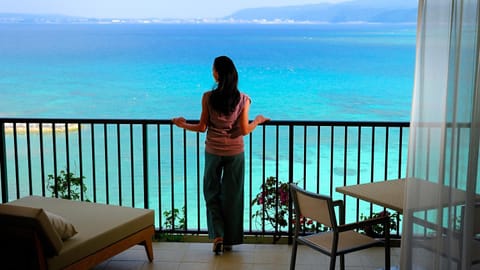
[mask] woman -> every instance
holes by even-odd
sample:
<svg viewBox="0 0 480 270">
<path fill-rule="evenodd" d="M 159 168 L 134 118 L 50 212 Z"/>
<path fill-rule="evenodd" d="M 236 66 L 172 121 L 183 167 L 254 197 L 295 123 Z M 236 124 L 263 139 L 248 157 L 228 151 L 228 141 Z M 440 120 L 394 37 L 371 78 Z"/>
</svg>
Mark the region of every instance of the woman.
<svg viewBox="0 0 480 270">
<path fill-rule="evenodd" d="M 232 60 L 226 56 L 218 56 L 213 63 L 213 76 L 216 82 L 214 89 L 203 94 L 202 101 L 202 110 L 199 124 L 188 124 L 184 117 L 173 118 L 173 123 L 179 127 L 196 132 L 207 132 L 205 150 L 204 193 L 207 211 L 207 222 L 209 238 L 214 240 L 213 245 L 213 251 L 217 254 L 226 250 L 231 250 L 231 246 L 243 243 L 244 183 L 244 147 L 243 136 L 250 134 L 258 125 L 270 120 L 261 115 L 256 116 L 255 121 L 249 122 L 249 110 L 251 101 L 249 97 L 238 90 L 238 73 Z"/>
</svg>

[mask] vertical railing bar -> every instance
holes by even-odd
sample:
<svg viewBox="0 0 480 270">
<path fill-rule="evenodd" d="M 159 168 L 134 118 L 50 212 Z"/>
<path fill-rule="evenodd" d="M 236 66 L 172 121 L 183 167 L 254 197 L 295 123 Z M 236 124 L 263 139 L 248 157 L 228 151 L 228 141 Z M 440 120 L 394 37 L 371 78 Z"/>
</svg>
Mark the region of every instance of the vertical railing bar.
<svg viewBox="0 0 480 270">
<path fill-rule="evenodd" d="M 1 172 L 0 178 L 2 193 L 2 203 L 4 203 L 8 202 L 8 195 L 7 164 L 6 146 L 5 129 L 5 122 L 1 121 L 0 123 L 0 174 Z"/>
<path fill-rule="evenodd" d="M 320 151 L 321 147 L 321 126 L 317 126 L 317 166 L 317 186 L 316 191 L 319 195 L 321 191 L 320 182 L 320 177 L 321 169 L 320 171 L 321 163 L 321 155 Z"/>
<path fill-rule="evenodd" d="M 293 183 L 293 174 L 294 156 L 294 152 L 293 154 L 294 148 L 294 144 L 293 140 L 295 139 L 294 136 L 294 127 L 293 125 L 289 125 L 288 128 L 288 138 L 289 136 L 288 145 L 288 169 L 289 167 L 288 174 L 288 178 L 290 183 Z"/>
<path fill-rule="evenodd" d="M 263 235 L 265 231 L 265 212 L 266 208 L 264 204 L 261 205 L 262 211 L 262 224 L 261 229 Z M 249 134 L 250 138 L 250 144 L 252 156 L 251 154 L 250 158 L 250 162 L 252 166 L 253 152 L 253 134 L 251 133 Z M 265 180 L 262 176 L 261 183 L 262 188 L 266 183 L 266 178 Z M 262 192 L 263 200 L 265 200 L 265 196 Z M 251 165 L 251 169 L 253 168 Z M 253 177 L 252 174 L 251 177 Z"/>
<path fill-rule="evenodd" d="M 122 192 L 122 160 L 121 155 L 122 151 L 121 144 L 121 134 L 120 123 L 117 123 L 116 126 L 117 134 L 116 138 L 117 144 L 117 165 L 118 183 L 119 201 L 119 205 L 122 206 L 123 205 Z M 130 157 L 133 158 L 133 156 Z M 133 197 L 132 200 L 133 202 Z"/>
<path fill-rule="evenodd" d="M 249 189 L 250 197 L 249 199 L 250 203 L 253 199 L 253 195 L 252 197 L 253 191 L 253 186 L 252 188 L 253 183 L 253 179 L 252 166 L 253 168 L 252 154 L 253 152 L 252 147 L 253 139 L 252 141 L 252 136 L 251 132 L 248 136 L 249 140 L 249 165 L 248 163 L 249 169 L 249 179 L 250 185 Z M 249 206 L 249 211 L 250 215 L 248 216 L 252 217 L 253 212 L 253 208 L 251 204 Z M 253 229 L 253 227 L 252 220 L 250 220 L 249 228 L 251 232 Z"/>
<path fill-rule="evenodd" d="M 415 129 L 410 130 L 410 127 L 408 131 L 408 133 L 407 150 L 407 152 L 409 148 L 412 149 L 416 149 L 417 145 L 417 140 L 416 133 Z M 410 161 L 408 151 L 406 155 L 409 160 L 407 160 L 407 164 L 405 165 L 410 166 L 411 163 L 411 165 L 410 170 L 414 173 L 412 174 L 416 174 L 417 169 L 415 165 L 416 161 L 416 159 L 415 155 L 411 155 L 412 157 Z"/>
<path fill-rule="evenodd" d="M 95 127 L 94 123 L 92 123 L 90 124 L 91 134 L 91 148 L 92 168 L 92 175 L 93 195 L 93 202 L 96 202 L 97 200 L 96 193 L 97 195 L 96 184 L 96 172 L 95 145 Z"/>
<path fill-rule="evenodd" d="M 370 182 L 374 182 L 374 170 L 375 146 L 375 126 L 372 126 L 372 137 L 371 146 L 372 144 L 371 153 L 371 171 Z M 372 213 L 373 209 L 373 205 L 374 204 L 370 203 L 370 213 Z"/>
<path fill-rule="evenodd" d="M 388 160 L 388 156 L 389 140 L 389 134 L 390 129 L 387 125 L 386 130 L 385 147 L 385 155 L 384 172 L 384 179 L 387 180 L 388 178 L 388 164 L 389 164 Z"/>
<path fill-rule="evenodd" d="M 275 170 L 275 175 L 276 179 L 279 179 L 279 127 L 277 124 L 276 128 L 275 133 L 276 131 L 276 137 L 275 154 L 275 165 L 276 163 Z"/>
<path fill-rule="evenodd" d="M 132 207 L 135 207 L 135 171 L 134 158 L 134 154 L 133 129 L 133 124 L 131 123 L 129 124 L 130 140 L 130 164 L 131 184 L 131 191 L 132 203 Z"/>
<path fill-rule="evenodd" d="M 371 168 L 370 175 L 370 182 L 373 182 L 374 180 L 374 162 L 375 144 L 374 146 L 375 140 L 375 126 L 370 127 L 372 128 L 371 146 L 371 155 L 370 170 Z"/>
<path fill-rule="evenodd" d="M 388 177 L 388 156 L 389 138 L 389 131 L 390 131 L 388 126 L 385 126 L 385 147 L 384 170 L 384 180 L 387 181 Z M 386 211 L 386 209 L 387 208 L 383 207 L 383 211 Z"/>
<path fill-rule="evenodd" d="M 46 192 L 45 175 L 45 166 L 44 155 L 43 128 L 43 123 L 39 123 L 39 133 L 40 153 L 40 171 L 42 187 L 42 196 L 46 196 Z"/>
<path fill-rule="evenodd" d="M 134 155 L 133 138 L 133 124 L 131 123 L 127 126 L 129 126 L 130 132 L 130 172 L 131 180 L 132 188 L 131 186 L 132 192 L 132 207 L 135 207 L 135 161 Z M 118 158 L 122 158 L 120 153 L 120 157 Z M 121 139 L 119 138 L 118 138 L 119 140 Z"/>
<path fill-rule="evenodd" d="M 53 172 L 54 180 L 54 194 L 57 199 L 58 197 L 58 186 L 57 175 L 58 177 L 57 168 L 57 159 L 56 140 L 56 127 L 54 122 L 51 123 L 52 135 L 52 140 L 53 158 L 54 174 Z"/>
<path fill-rule="evenodd" d="M 143 182 L 144 192 L 143 190 L 144 198 L 144 208 L 147 209 L 149 208 L 149 175 L 148 170 L 149 166 L 148 153 L 148 132 L 147 125 L 146 123 L 142 123 L 142 142 L 143 162 L 142 160 L 143 168 Z"/>
<path fill-rule="evenodd" d="M 83 156 L 82 137 L 82 127 L 81 123 L 77 123 L 78 131 L 78 137 L 79 157 L 79 164 L 80 184 L 80 200 L 83 201 L 84 201 L 84 191 L 85 193 L 84 186 L 84 182 L 83 163 Z"/>
<path fill-rule="evenodd" d="M 66 166 L 67 174 L 70 174 L 71 172 L 70 163 L 70 159 L 69 140 L 69 134 L 68 123 L 64 123 L 65 135 L 65 147 L 66 151 L 65 155 L 66 159 Z M 68 190 L 67 195 L 68 193 L 68 198 L 71 198 L 71 183 L 69 180 L 68 185 Z"/>
<path fill-rule="evenodd" d="M 170 154 L 171 170 L 171 213 L 174 213 L 174 201 L 175 197 L 174 190 L 174 164 L 174 150 L 173 129 L 173 124 L 171 124 L 170 127 L 170 134 L 171 134 L 170 138 L 171 156 Z M 172 220 L 171 228 L 173 231 L 174 225 L 174 220 Z"/>
<path fill-rule="evenodd" d="M 347 161 L 347 157 L 348 135 L 348 127 L 346 124 L 344 127 L 344 136 L 343 149 L 344 147 L 343 156 L 343 186 L 346 186 L 347 184 L 347 165 L 348 165 Z M 344 197 L 344 203 L 345 201 L 345 195 Z M 343 218 L 345 219 L 345 215 Z M 333 182 L 332 185 L 333 187 Z"/>
<path fill-rule="evenodd" d="M 279 127 L 277 124 L 275 131 L 275 175 L 276 179 L 279 179 Z M 287 224 L 291 222 L 289 220 Z"/>
<path fill-rule="evenodd" d="M 13 124 L 14 145 L 14 152 L 15 168 L 16 188 L 16 199 L 20 198 L 20 187 L 18 159 L 18 147 L 17 128 L 17 124 L 15 121 Z"/>
<path fill-rule="evenodd" d="M 183 151 L 184 159 L 184 202 L 185 212 L 186 214 L 188 209 L 187 200 L 188 193 L 187 188 L 187 182 L 188 184 L 187 178 L 188 174 L 187 169 L 187 134 L 185 129 L 183 134 L 184 144 L 184 153 Z M 187 222 L 188 215 L 185 215 L 184 218 L 185 225 Z M 183 229 L 186 230 L 186 228 Z"/>
<path fill-rule="evenodd" d="M 429 149 L 426 149 L 426 163 L 425 161 L 426 167 L 426 171 L 425 169 L 426 174 L 425 176 L 427 180 L 428 179 L 429 179 L 430 170 L 429 172 L 430 164 L 430 152 L 431 152 L 429 148 L 430 148 L 431 138 L 431 130 L 432 129 L 428 128 L 427 135 L 427 148 Z"/>
<path fill-rule="evenodd" d="M 307 178 L 307 140 L 307 125 L 304 126 L 303 147 L 303 173 L 304 185 L 306 188 Z"/>
<path fill-rule="evenodd" d="M 196 143 L 197 167 L 197 172 L 196 170 L 197 178 L 197 231 L 200 231 L 201 226 L 200 217 L 200 211 L 201 213 L 200 204 L 201 191 L 200 172 L 200 133 L 196 132 Z"/>
<path fill-rule="evenodd" d="M 265 129 L 265 125 L 262 125 L 262 178 L 264 182 L 266 178 L 265 163 L 265 152 L 266 154 L 265 147 L 266 142 Z M 276 236 L 278 233 L 278 225 L 276 222 L 274 230 Z M 275 206 L 276 204 L 275 210 L 277 216 L 278 213 L 278 202 L 277 200 Z M 276 190 L 278 190 L 278 178 L 276 184 Z M 265 232 L 265 223 L 262 231 Z"/>
<path fill-rule="evenodd" d="M 332 197 L 333 193 L 333 184 L 334 178 L 333 180 L 334 172 L 334 134 L 335 136 L 334 129 L 334 125 L 330 126 L 331 130 L 331 134 L 329 135 L 331 136 L 330 145 L 331 156 L 330 165 L 330 187 L 329 196 Z"/>
<path fill-rule="evenodd" d="M 346 186 L 347 184 L 347 160 L 348 154 L 347 156 L 348 136 L 348 127 L 346 124 L 344 127 L 344 158 L 343 156 L 344 164 L 343 163 L 344 171 L 344 176 L 343 185 Z"/>
<path fill-rule="evenodd" d="M 399 158 L 398 167 L 398 177 L 396 178 L 401 178 L 402 176 L 401 172 L 402 164 L 403 137 L 403 127 L 399 127 L 399 143 L 398 141 L 399 149 L 399 153 L 398 160 Z M 397 226 L 396 236 L 400 236 L 400 226 Z M 400 224 L 400 215 L 397 215 L 396 220 L 397 224 Z"/>
<path fill-rule="evenodd" d="M 279 177 L 279 127 L 277 124 L 275 131 L 275 177 L 278 181 Z"/>
<path fill-rule="evenodd" d="M 109 198 L 109 176 L 108 159 L 109 161 L 108 152 L 108 143 L 107 136 L 108 138 L 107 129 L 107 123 L 104 123 L 103 126 L 104 140 L 104 144 L 105 164 L 105 181 L 106 191 L 105 189 L 106 195 L 106 202 L 108 205 L 110 201 Z"/>
<path fill-rule="evenodd" d="M 27 149 L 27 155 L 28 173 L 29 191 L 29 195 L 33 195 L 32 170 L 32 162 L 31 147 L 30 124 L 28 121 L 26 124 L 26 129 Z"/>
<path fill-rule="evenodd" d="M 162 175 L 161 164 L 161 131 L 160 124 L 157 124 L 157 161 L 158 179 L 157 181 L 158 185 L 158 213 L 159 225 L 159 229 L 161 229 L 162 221 L 162 198 L 161 179 Z"/>
<path fill-rule="evenodd" d="M 430 152 L 431 142 L 431 128 L 428 128 L 427 133 L 427 149 L 425 149 L 426 151 L 426 162 L 423 164 L 426 164 L 426 168 L 425 173 L 426 171 L 425 179 L 429 179 L 430 171 L 429 172 L 430 166 L 430 156 L 431 150 Z M 425 210 L 424 213 L 424 220 L 427 220 L 428 216 L 427 214 L 427 210 Z M 424 235 L 428 234 L 427 233 L 427 228 L 425 225 L 424 230 Z"/>
<path fill-rule="evenodd" d="M 457 131 L 456 132 L 456 148 L 455 152 L 456 157 L 454 158 L 455 162 L 455 167 L 458 168 L 459 168 L 459 163 L 460 159 L 457 157 L 459 157 L 460 145 L 461 127 L 459 127 L 451 130 Z M 458 188 L 459 170 L 455 170 L 455 177 L 454 175 L 455 182 L 454 187 L 457 188 Z M 455 215 L 456 217 L 457 208 L 455 208 Z M 450 183 L 452 180 L 451 178 Z"/>
<path fill-rule="evenodd" d="M 358 147 L 357 156 L 357 180 L 356 184 L 360 184 L 360 180 L 361 164 L 361 126 L 358 126 L 358 134 L 357 143 Z M 360 207 L 360 201 L 357 197 L 356 202 L 356 222 L 358 222 L 360 217 L 359 209 Z"/>
<path fill-rule="evenodd" d="M 399 157 L 398 155 L 399 160 L 398 167 L 398 177 L 396 178 L 401 178 L 402 159 L 403 141 L 403 127 L 400 127 L 399 130 L 399 143 L 398 141 L 399 149 Z"/>
<path fill-rule="evenodd" d="M 289 177 L 289 183 L 293 183 L 294 169 L 294 126 L 291 124 L 289 124 L 289 136 L 288 145 L 289 149 L 288 158 L 289 167 L 288 171 Z M 288 231 L 289 229 L 288 238 L 288 243 L 289 245 L 293 243 L 293 223 L 291 222 Z M 294 204 L 290 203 L 288 207 L 289 215 L 289 221 L 293 220 L 293 205 Z M 291 202 L 292 200 L 291 194 L 289 194 L 289 201 Z"/>
</svg>

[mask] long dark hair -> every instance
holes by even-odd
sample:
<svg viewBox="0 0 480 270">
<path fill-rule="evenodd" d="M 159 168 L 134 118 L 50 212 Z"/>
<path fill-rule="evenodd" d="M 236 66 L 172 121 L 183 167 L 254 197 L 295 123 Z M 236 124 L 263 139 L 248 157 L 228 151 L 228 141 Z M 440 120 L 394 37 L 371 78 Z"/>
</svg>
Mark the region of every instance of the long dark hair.
<svg viewBox="0 0 480 270">
<path fill-rule="evenodd" d="M 213 65 L 214 70 L 216 71 L 218 75 L 216 87 L 212 91 L 210 98 L 210 103 L 213 109 L 225 115 L 230 115 L 234 110 L 240 99 L 240 93 L 237 87 L 238 83 L 238 74 L 235 66 L 232 60 L 226 56 L 220 56 L 215 59 Z"/>
</svg>

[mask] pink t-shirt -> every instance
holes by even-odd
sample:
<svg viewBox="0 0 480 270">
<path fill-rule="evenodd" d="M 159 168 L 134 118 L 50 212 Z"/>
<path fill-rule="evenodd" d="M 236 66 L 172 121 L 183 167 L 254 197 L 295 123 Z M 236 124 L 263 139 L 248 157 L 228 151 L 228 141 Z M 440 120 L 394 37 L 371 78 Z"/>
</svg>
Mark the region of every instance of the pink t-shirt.
<svg viewBox="0 0 480 270">
<path fill-rule="evenodd" d="M 204 93 L 207 103 L 209 117 L 207 125 L 208 126 L 206 140 L 206 146 L 205 151 L 211 154 L 222 156 L 231 156 L 239 154 L 244 151 L 244 144 L 243 137 L 240 132 L 239 119 L 242 112 L 245 106 L 246 102 L 250 102 L 250 98 L 246 95 L 240 92 L 240 99 L 234 111 L 228 116 L 221 114 L 216 111 L 210 106 L 209 99 L 212 92 L 208 92 Z"/>
</svg>

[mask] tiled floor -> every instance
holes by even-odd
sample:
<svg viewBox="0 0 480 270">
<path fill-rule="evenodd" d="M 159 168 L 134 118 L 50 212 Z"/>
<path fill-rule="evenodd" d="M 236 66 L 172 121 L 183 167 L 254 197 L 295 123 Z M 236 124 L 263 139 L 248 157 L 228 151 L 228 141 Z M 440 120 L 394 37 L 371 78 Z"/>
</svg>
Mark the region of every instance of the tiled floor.
<svg viewBox="0 0 480 270">
<path fill-rule="evenodd" d="M 291 246 L 284 244 L 247 244 L 235 246 L 233 250 L 220 255 L 215 255 L 211 250 L 211 243 L 197 243 L 155 242 L 153 246 L 154 252 L 154 261 L 149 263 L 144 248 L 140 246 L 134 247 L 97 266 L 95 270 L 134 269 L 183 270 L 272 270 L 289 269 L 291 250 Z M 345 255 L 346 269 L 363 270 L 384 269 L 384 248 L 376 247 L 365 250 L 355 252 Z M 304 246 L 299 246 L 296 270 L 328 269 L 329 261 L 328 257 Z M 391 266 L 399 266 L 400 248 L 391 248 Z M 337 258 L 337 270 L 339 263 Z"/>
</svg>

